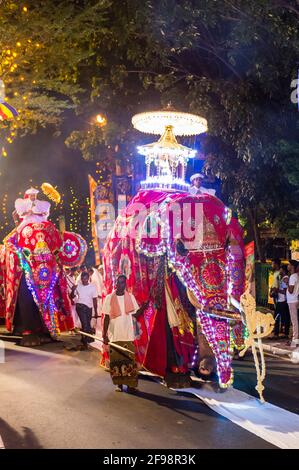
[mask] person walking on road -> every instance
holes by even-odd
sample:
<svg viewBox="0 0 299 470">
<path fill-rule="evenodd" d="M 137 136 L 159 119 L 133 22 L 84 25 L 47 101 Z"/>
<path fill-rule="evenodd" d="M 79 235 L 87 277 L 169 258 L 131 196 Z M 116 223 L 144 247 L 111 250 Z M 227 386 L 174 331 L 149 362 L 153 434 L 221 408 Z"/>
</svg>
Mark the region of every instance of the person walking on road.
<svg viewBox="0 0 299 470">
<path fill-rule="evenodd" d="M 80 320 L 82 327 L 82 331 L 89 334 L 93 333 L 91 326 L 92 313 L 92 309 L 94 308 L 95 316 L 97 316 L 97 289 L 94 284 L 89 282 L 89 273 L 84 271 L 81 275 L 81 282 L 74 286 L 72 296 L 75 300 L 76 306 L 76 310 Z M 88 343 L 92 342 L 95 340 L 83 334 L 81 339 L 82 345 L 82 349 L 88 349 Z"/>
</svg>

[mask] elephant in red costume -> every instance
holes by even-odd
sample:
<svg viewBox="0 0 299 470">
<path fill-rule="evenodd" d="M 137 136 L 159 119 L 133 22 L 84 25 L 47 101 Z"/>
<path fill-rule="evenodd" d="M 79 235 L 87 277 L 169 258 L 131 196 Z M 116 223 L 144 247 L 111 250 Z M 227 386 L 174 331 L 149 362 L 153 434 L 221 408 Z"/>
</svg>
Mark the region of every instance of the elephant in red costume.
<svg viewBox="0 0 299 470">
<path fill-rule="evenodd" d="M 191 369 L 196 371 L 207 368 L 201 360 L 209 359 L 205 364 L 215 364 L 208 371 L 209 378 L 214 374 L 222 388 L 226 387 L 234 380 L 231 364 L 234 348 L 242 349 L 246 332 L 239 313 L 233 310 L 230 301 L 232 296 L 238 301 L 244 289 L 244 259 L 242 230 L 237 220 L 219 199 L 207 194 L 193 196 L 185 192 L 173 192 L 169 190 L 141 190 L 121 213 L 108 237 L 104 250 L 105 284 L 106 292 L 110 293 L 114 288 L 117 275 L 121 272 L 127 275 L 127 286 L 140 304 L 149 300 L 149 306 L 145 313 L 136 323 L 136 359 L 140 366 L 164 378 L 169 385 L 187 385 Z"/>
<path fill-rule="evenodd" d="M 29 223 L 19 231 L 15 230 L 4 240 L 4 244 L 0 246 L 0 317 L 4 317 L 8 331 L 23 337 L 22 344 L 29 346 L 37 345 L 50 339 L 55 339 L 61 331 L 65 331 L 73 328 L 73 322 L 70 302 L 67 292 L 66 278 L 63 268 L 78 265 L 84 260 L 87 248 L 86 243 L 79 235 L 68 232 L 61 234 L 51 222 L 46 221 L 39 223 Z"/>
</svg>

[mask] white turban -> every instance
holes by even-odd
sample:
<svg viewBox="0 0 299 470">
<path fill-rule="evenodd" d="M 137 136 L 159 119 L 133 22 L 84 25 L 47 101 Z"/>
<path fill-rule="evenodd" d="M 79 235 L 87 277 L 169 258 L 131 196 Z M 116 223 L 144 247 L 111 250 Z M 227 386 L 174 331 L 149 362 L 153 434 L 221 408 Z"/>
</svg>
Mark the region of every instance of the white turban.
<svg viewBox="0 0 299 470">
<path fill-rule="evenodd" d="M 190 182 L 193 182 L 194 179 L 199 178 L 204 179 L 205 176 L 201 173 L 197 173 L 193 174 L 190 178 Z"/>
<path fill-rule="evenodd" d="M 30 188 L 27 190 L 26 189 L 25 195 L 27 195 L 38 194 L 39 192 L 40 191 L 32 187 Z"/>
</svg>

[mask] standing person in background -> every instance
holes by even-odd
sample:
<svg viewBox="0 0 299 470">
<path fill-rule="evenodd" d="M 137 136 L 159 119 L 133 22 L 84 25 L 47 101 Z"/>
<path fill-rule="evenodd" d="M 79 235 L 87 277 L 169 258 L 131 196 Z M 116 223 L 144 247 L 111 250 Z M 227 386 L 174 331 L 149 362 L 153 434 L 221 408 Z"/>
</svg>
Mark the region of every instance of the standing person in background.
<svg viewBox="0 0 299 470">
<path fill-rule="evenodd" d="M 91 326 L 92 310 L 94 308 L 95 315 L 97 316 L 97 293 L 96 286 L 89 282 L 89 276 L 88 272 L 82 272 L 81 277 L 81 282 L 74 286 L 73 289 L 72 296 L 75 300 L 76 306 L 76 310 L 80 320 L 82 327 L 82 331 L 89 334 L 93 333 Z M 82 345 L 81 349 L 88 349 L 88 343 L 95 341 L 88 336 L 82 335 L 81 341 Z"/>
<path fill-rule="evenodd" d="M 97 269 L 93 267 L 90 267 L 88 270 L 90 277 L 90 282 L 94 283 L 96 285 L 99 299 L 102 299 L 103 287 L 103 280 L 101 275 Z"/>
<path fill-rule="evenodd" d="M 280 273 L 281 263 L 280 259 L 275 259 L 272 261 L 272 265 L 273 277 L 272 284 L 270 288 L 270 297 L 273 298 L 274 304 L 276 308 L 277 301 L 278 297 L 279 283 Z"/>
<path fill-rule="evenodd" d="M 78 268 L 78 272 L 76 280 L 76 283 L 79 284 L 81 283 L 81 274 L 84 272 L 88 272 L 87 266 L 83 264 L 84 265 L 82 265 Z"/>
<path fill-rule="evenodd" d="M 74 325 L 75 328 L 74 330 L 71 331 L 71 333 L 75 333 L 75 330 L 81 328 L 81 324 L 78 315 L 76 311 L 76 306 L 73 298 L 72 297 L 72 293 L 74 289 L 76 286 L 76 274 L 77 268 L 73 268 L 69 269 L 66 275 L 67 285 L 68 294 L 71 301 L 72 314 Z"/>
<path fill-rule="evenodd" d="M 286 293 L 288 286 L 289 277 L 288 276 L 288 267 L 285 265 L 281 265 L 279 282 L 278 295 L 275 311 L 275 318 L 274 337 L 272 338 L 278 339 L 280 331 L 283 329 L 285 339 L 288 338 L 290 325 L 290 315 L 288 305 L 286 299 Z"/>
<path fill-rule="evenodd" d="M 126 275 L 120 275 L 117 279 L 116 286 L 116 290 L 106 296 L 102 309 L 105 316 L 103 334 L 103 341 L 105 345 L 111 342 L 128 350 L 124 352 L 111 344 L 109 349 L 110 357 L 110 374 L 114 385 L 116 385 L 116 391 L 123 391 L 123 385 L 127 385 L 129 393 L 137 390 L 138 382 L 138 372 L 135 360 L 135 349 L 134 342 L 135 336 L 133 320 L 133 316 L 136 318 L 144 312 L 148 304 L 146 303 L 139 307 L 134 295 L 129 293 L 126 289 Z"/>
<path fill-rule="evenodd" d="M 102 298 L 106 297 L 105 296 L 104 278 L 104 267 L 103 265 L 99 265 L 97 268 L 97 272 L 98 271 L 101 284 L 102 288 Z"/>
<path fill-rule="evenodd" d="M 103 289 L 103 283 L 102 278 L 100 274 L 96 268 L 92 267 L 91 266 L 88 270 L 90 277 L 90 282 L 94 284 L 96 286 L 97 292 L 97 299 L 98 309 L 99 315 L 101 312 L 102 305 Z M 100 321 L 98 321 L 99 316 L 95 315 L 94 311 L 93 314 L 94 321 L 92 321 L 92 325 L 95 331 L 99 330 L 100 328 Z"/>
<path fill-rule="evenodd" d="M 290 274 L 288 287 L 286 293 L 287 301 L 289 308 L 290 315 L 292 324 L 293 332 L 292 340 L 290 346 L 296 348 L 299 344 L 298 318 L 298 309 L 299 303 L 298 299 L 299 291 L 299 276 L 296 271 L 298 266 L 298 262 L 294 260 L 290 260 L 288 267 L 289 274 Z"/>
</svg>

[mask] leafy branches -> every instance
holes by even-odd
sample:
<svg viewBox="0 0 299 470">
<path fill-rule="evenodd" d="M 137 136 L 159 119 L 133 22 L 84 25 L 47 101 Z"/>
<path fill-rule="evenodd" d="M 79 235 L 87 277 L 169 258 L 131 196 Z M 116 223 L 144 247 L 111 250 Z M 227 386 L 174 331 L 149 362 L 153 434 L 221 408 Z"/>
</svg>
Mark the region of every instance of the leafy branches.
<svg viewBox="0 0 299 470">
<path fill-rule="evenodd" d="M 45 1 L 28 0 L 26 12 L 18 2 L 6 1 L 0 4 L 1 22 L 0 26 L 1 76 L 4 80 L 9 100 L 20 109 L 20 120 L 13 123 L 15 134 L 35 131 L 41 126 L 51 126 L 54 132 L 60 132 L 67 119 L 69 134 L 66 141 L 67 146 L 80 150 L 86 160 L 97 159 L 112 169 L 116 159 L 129 159 L 134 154 L 136 137 L 131 128 L 130 118 L 136 112 L 159 107 L 171 100 L 177 108 L 194 112 L 206 117 L 209 125 L 209 135 L 204 144 L 208 158 L 207 162 L 223 180 L 225 200 L 245 216 L 248 210 L 254 211 L 257 225 L 266 218 L 288 233 L 287 219 L 294 219 L 294 203 L 290 194 L 297 194 L 299 184 L 294 162 L 297 154 L 298 116 L 296 107 L 290 100 L 290 82 L 297 74 L 299 47 L 298 22 L 298 3 L 294 0 L 164 0 L 65 0 Z M 101 129 L 86 124 L 96 112 L 102 112 L 107 116 L 108 126 Z"/>
</svg>

